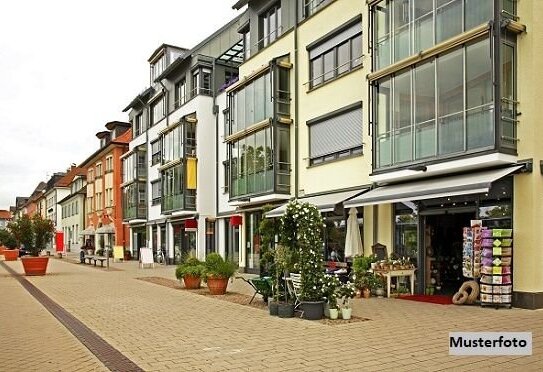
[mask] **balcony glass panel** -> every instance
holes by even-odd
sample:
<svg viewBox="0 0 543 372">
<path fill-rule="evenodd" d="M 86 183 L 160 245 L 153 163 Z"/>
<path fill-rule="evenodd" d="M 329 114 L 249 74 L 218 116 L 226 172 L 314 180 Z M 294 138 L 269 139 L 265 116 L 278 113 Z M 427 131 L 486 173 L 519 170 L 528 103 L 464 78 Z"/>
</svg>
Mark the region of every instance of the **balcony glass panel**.
<svg viewBox="0 0 543 372">
<path fill-rule="evenodd" d="M 454 0 L 450 1 L 446 0 L 437 0 L 438 6 L 436 10 L 436 42 L 439 43 L 461 33 L 462 33 L 463 11 L 462 12 L 463 0 Z"/>
<path fill-rule="evenodd" d="M 439 125 L 438 129 L 439 137 L 439 154 L 444 155 L 463 151 L 464 147 L 464 137 L 463 116 L 463 112 L 442 117 L 438 119 Z"/>
<path fill-rule="evenodd" d="M 467 111 L 466 118 L 467 140 L 467 146 L 468 150 L 492 146 L 494 143 L 494 111 L 491 104 L 472 109 Z"/>
</svg>

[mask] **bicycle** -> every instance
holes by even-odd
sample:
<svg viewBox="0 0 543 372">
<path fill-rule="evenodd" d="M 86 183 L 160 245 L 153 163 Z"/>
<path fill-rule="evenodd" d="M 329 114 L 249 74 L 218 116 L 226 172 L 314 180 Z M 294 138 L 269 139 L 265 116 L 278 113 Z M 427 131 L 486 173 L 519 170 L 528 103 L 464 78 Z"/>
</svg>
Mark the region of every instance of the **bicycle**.
<svg viewBox="0 0 543 372">
<path fill-rule="evenodd" d="M 163 249 L 157 249 L 156 257 L 156 261 L 157 263 L 162 265 L 166 265 L 166 261 L 164 251 Z"/>
</svg>

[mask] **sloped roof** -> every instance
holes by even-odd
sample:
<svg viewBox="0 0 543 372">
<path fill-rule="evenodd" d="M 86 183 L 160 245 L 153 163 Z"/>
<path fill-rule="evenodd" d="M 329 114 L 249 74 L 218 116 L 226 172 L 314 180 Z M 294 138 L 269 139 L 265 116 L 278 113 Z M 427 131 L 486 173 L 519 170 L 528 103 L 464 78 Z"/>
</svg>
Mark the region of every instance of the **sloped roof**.
<svg viewBox="0 0 543 372">
<path fill-rule="evenodd" d="M 4 220 L 13 218 L 12 217 L 12 215 L 10 211 L 8 210 L 0 210 L 0 219 L 4 219 Z"/>
<path fill-rule="evenodd" d="M 60 180 L 56 182 L 55 186 L 58 187 L 68 187 L 73 180 L 75 176 L 80 175 L 85 175 L 86 173 L 86 169 L 78 167 L 72 167 L 65 176 L 63 176 Z"/>
</svg>

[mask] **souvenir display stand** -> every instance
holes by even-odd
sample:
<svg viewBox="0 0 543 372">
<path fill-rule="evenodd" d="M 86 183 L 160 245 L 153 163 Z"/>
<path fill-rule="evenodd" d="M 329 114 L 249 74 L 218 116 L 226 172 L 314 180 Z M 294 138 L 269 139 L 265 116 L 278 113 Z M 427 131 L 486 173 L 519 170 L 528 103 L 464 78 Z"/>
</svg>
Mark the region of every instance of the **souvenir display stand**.
<svg viewBox="0 0 543 372">
<path fill-rule="evenodd" d="M 513 243 L 512 234 L 512 229 L 483 229 L 481 231 L 482 245 L 481 268 L 480 291 L 481 306 L 507 307 L 511 308 L 512 296 L 512 270 L 511 272 Z"/>
</svg>

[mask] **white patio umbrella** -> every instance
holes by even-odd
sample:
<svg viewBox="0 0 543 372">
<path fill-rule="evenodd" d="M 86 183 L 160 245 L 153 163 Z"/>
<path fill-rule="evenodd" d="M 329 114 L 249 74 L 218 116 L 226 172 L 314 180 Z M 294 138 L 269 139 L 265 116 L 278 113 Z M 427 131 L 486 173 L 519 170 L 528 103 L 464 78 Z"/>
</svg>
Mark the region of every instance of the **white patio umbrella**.
<svg viewBox="0 0 543 372">
<path fill-rule="evenodd" d="M 349 216 L 347 220 L 347 225 L 345 247 L 345 258 L 350 257 L 357 255 L 363 255 L 363 245 L 360 233 L 360 231 L 357 219 L 357 211 L 355 207 L 351 207 L 349 211 Z"/>
</svg>

